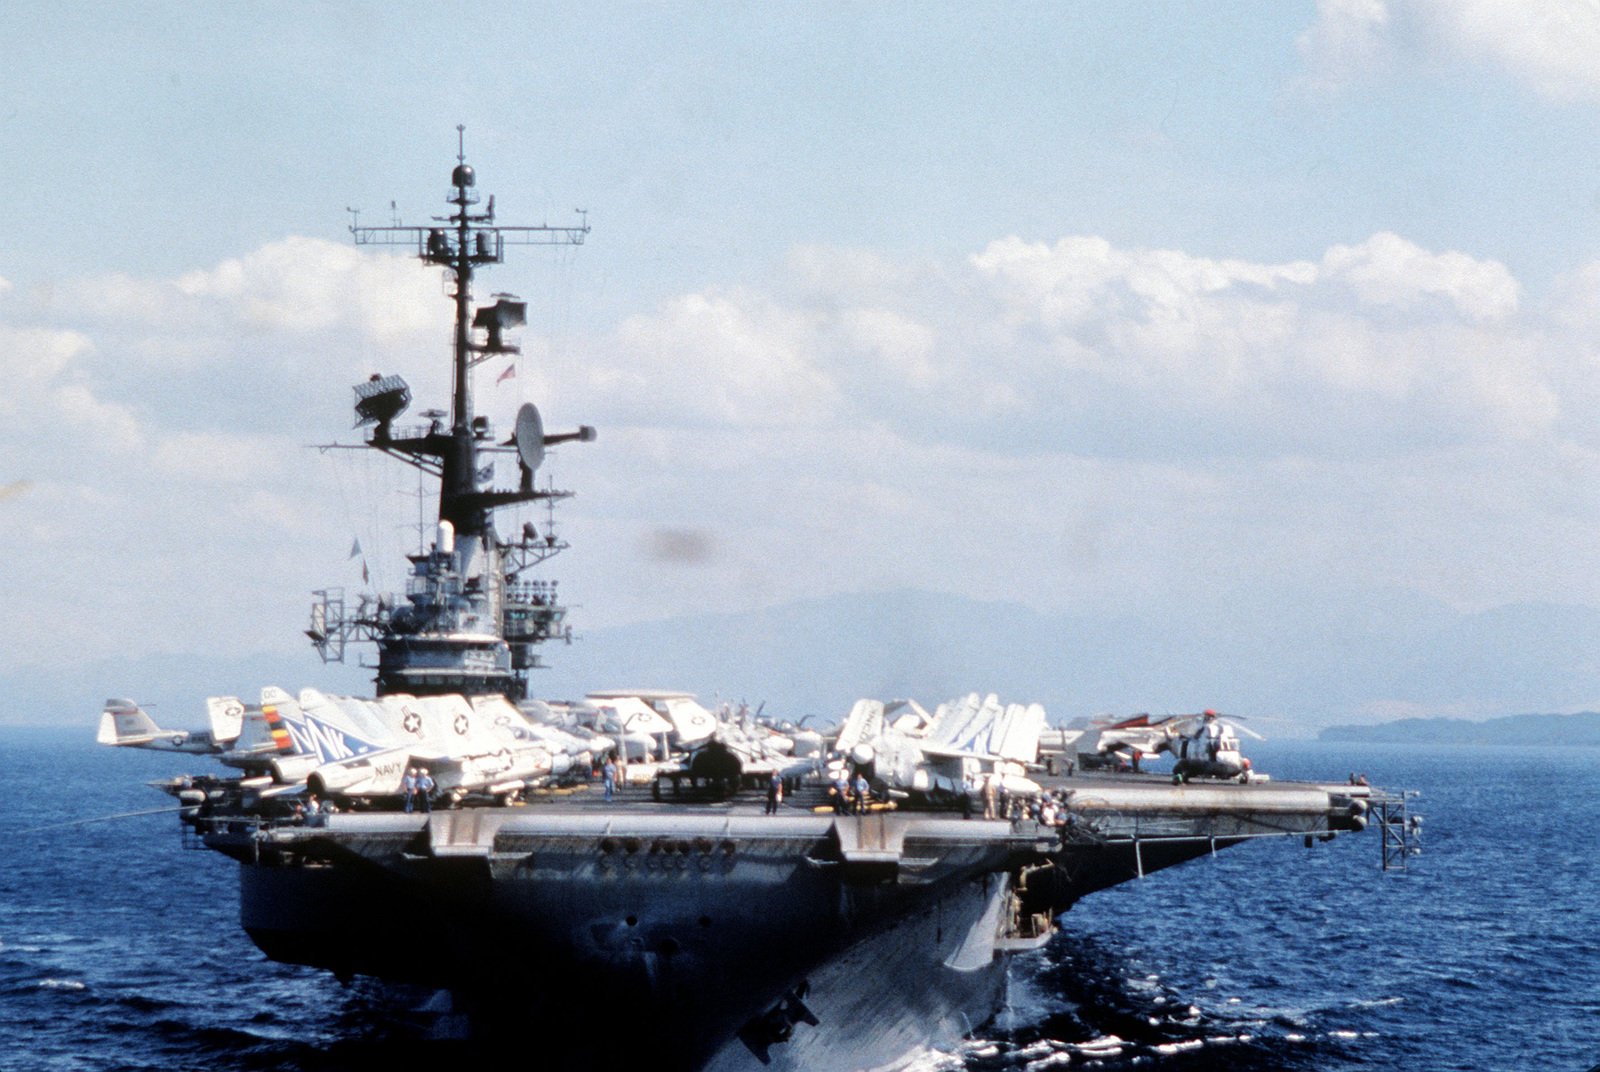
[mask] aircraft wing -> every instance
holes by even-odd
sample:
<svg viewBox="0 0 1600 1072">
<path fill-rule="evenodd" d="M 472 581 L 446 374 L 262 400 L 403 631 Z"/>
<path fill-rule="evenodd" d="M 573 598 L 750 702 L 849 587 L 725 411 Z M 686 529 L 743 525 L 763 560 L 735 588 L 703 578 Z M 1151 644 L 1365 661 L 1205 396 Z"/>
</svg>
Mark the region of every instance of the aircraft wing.
<svg viewBox="0 0 1600 1072">
<path fill-rule="evenodd" d="M 860 698 L 853 706 L 840 731 L 835 746 L 839 752 L 849 754 L 860 744 L 872 741 L 883 732 L 885 721 L 884 704 L 880 701 Z"/>
<path fill-rule="evenodd" d="M 1076 728 L 1054 728 L 1047 729 L 1041 733 L 1040 744 L 1041 751 L 1065 752 L 1090 731 Z"/>
<path fill-rule="evenodd" d="M 975 693 L 940 705 L 927 736 L 929 744 L 961 749 L 1022 763 L 1035 762 L 1046 723 L 1045 709 L 1039 704 L 1002 704 L 997 695 L 990 694 L 981 698 Z"/>
<path fill-rule="evenodd" d="M 993 753 L 977 751 L 919 741 L 915 743 L 919 751 L 925 756 L 949 759 L 968 759 L 991 763 L 1001 758 Z"/>
<path fill-rule="evenodd" d="M 425 764 L 441 790 L 464 792 L 482 791 L 497 792 L 520 788 L 530 781 L 549 776 L 552 772 L 552 753 L 536 744 L 513 749 L 503 749 L 491 752 L 452 756 L 442 762 Z"/>
<path fill-rule="evenodd" d="M 716 717 L 697 702 L 686 697 L 666 699 L 667 716 L 673 724 L 679 746 L 683 748 L 708 739 L 717 731 L 718 725 Z"/>
<path fill-rule="evenodd" d="M 786 756 L 755 758 L 745 762 L 741 757 L 741 770 L 744 775 L 755 776 L 776 772 L 785 778 L 807 774 L 817 770 L 816 762 L 811 758 L 797 760 Z"/>
</svg>

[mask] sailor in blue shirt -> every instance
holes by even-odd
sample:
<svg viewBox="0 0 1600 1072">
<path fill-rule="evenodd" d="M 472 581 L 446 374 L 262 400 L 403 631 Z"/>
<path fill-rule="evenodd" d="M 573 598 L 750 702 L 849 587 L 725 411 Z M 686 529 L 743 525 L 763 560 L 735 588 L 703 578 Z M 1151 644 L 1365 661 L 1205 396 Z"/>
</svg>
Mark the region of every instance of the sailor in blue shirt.
<svg viewBox="0 0 1600 1072">
<path fill-rule="evenodd" d="M 416 768 L 408 768 L 401 781 L 401 789 L 403 797 L 403 810 L 407 813 L 412 812 L 414 808 L 417 784 Z"/>
</svg>

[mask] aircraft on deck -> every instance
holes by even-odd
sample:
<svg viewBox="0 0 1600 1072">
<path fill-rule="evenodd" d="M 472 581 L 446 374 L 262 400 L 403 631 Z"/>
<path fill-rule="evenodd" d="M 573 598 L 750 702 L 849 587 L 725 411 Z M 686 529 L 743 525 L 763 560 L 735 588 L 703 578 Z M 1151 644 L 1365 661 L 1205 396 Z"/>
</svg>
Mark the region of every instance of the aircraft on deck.
<svg viewBox="0 0 1600 1072">
<path fill-rule="evenodd" d="M 1220 715 L 1211 709 L 1198 713 L 1152 719 L 1145 714 L 1107 724 L 1091 725 L 1078 740 L 1078 762 L 1086 768 L 1113 766 L 1139 769 L 1141 762 L 1169 752 L 1175 759 L 1173 776 L 1176 783 L 1199 777 L 1245 781 L 1265 777 L 1254 773 L 1250 761 L 1241 754 L 1239 733 L 1261 740 L 1261 735 L 1240 724 L 1236 719 Z"/>
<path fill-rule="evenodd" d="M 722 783 L 760 783 L 774 772 L 787 779 L 813 770 L 821 735 L 799 731 L 791 734 L 773 727 L 743 705 L 736 711 L 725 705 L 715 713 L 702 706 L 692 694 L 670 690 L 601 690 L 587 695 L 575 715 L 585 726 L 614 735 L 620 743 L 621 776 L 627 784 L 646 785 L 663 776 L 674 778 L 684 776 Z"/>
<path fill-rule="evenodd" d="M 266 687 L 259 705 L 246 705 L 233 696 L 207 699 L 210 731 L 164 730 L 131 700 L 108 701 L 97 737 L 102 744 L 217 755 L 220 761 L 252 775 L 271 777 L 271 795 L 305 789 L 320 796 L 355 798 L 400 796 L 405 772 L 416 765 L 427 768 L 440 793 L 458 799 L 475 792 L 505 798 L 567 771 L 589 754 L 595 742 L 537 728 L 506 700 L 492 697 L 470 700 L 458 695 L 417 697 L 395 694 L 373 700 L 334 696 L 306 688 L 296 697 L 277 687 Z"/>
<path fill-rule="evenodd" d="M 152 750 L 215 755 L 227 752 L 227 745 L 239 735 L 237 729 L 228 737 L 220 738 L 212 731 L 169 730 L 161 728 L 140 706 L 130 699 L 109 699 L 103 710 L 97 734 L 98 744 L 137 747 Z"/>
<path fill-rule="evenodd" d="M 858 770 L 868 768 L 886 791 L 948 802 L 971 792 L 984 778 L 993 776 L 1008 793 L 1030 794 L 1039 792 L 1040 786 L 1025 775 L 1028 766 L 1037 760 L 1040 739 L 1045 730 L 1045 711 L 1041 705 L 1002 704 L 994 693 L 984 697 L 976 693 L 941 704 L 932 716 L 914 700 L 879 701 L 868 699 L 858 700 L 844 722 L 835 743 L 834 771 L 841 772 L 850 764 Z"/>
<path fill-rule="evenodd" d="M 1260 735 L 1239 724 L 1236 720 L 1219 716 L 1216 711 L 1208 709 L 1198 715 L 1183 716 L 1170 724 L 1176 731 L 1176 735 L 1167 739 L 1165 748 L 1176 757 L 1173 775 L 1174 783 L 1180 783 L 1199 777 L 1236 780 L 1246 782 L 1267 777 L 1254 773 L 1250 760 L 1242 755 L 1237 734 L 1241 732 L 1258 740 L 1264 739 Z"/>
</svg>

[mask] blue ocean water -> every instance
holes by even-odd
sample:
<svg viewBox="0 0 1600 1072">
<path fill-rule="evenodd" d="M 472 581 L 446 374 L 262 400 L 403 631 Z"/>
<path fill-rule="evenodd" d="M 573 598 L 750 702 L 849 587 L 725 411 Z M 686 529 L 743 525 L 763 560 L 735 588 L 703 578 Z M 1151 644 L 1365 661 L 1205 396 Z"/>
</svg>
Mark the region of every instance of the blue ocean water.
<svg viewBox="0 0 1600 1072">
<path fill-rule="evenodd" d="M 1244 846 L 1087 898 L 1063 918 L 1064 932 L 1044 952 L 1015 962 L 1008 1010 L 957 1053 L 925 1055 L 923 1068 L 987 1070 L 1063 1067 L 1171 1070 L 1588 1070 L 1600 1063 L 1600 845 L 1588 821 L 1600 805 L 1600 750 L 1542 751 L 1271 742 L 1250 749 L 1258 767 L 1277 776 L 1337 779 L 1361 770 L 1376 784 L 1418 790 L 1412 810 L 1425 816 L 1423 850 L 1405 874 L 1381 874 L 1376 830 L 1307 849 L 1292 839 Z M 184 850 L 171 813 L 86 823 L 77 820 L 165 807 L 169 799 L 141 783 L 205 765 L 195 760 L 96 747 L 89 726 L 75 731 L 0 729 L 0 1071 L 105 1072 L 112 1070 L 332 1070 L 455 1059 L 461 1043 L 432 1042 L 424 998 L 265 961 L 238 928 L 234 865 L 217 855 Z"/>
</svg>

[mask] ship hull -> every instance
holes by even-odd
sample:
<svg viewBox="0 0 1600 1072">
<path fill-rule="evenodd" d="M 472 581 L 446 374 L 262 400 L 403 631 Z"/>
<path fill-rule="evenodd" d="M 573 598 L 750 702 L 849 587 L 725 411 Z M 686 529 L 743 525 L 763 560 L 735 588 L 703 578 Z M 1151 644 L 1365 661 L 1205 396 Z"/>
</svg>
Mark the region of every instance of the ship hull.
<svg viewBox="0 0 1600 1072">
<path fill-rule="evenodd" d="M 451 989 L 480 1036 L 506 1030 L 540 1041 L 538 1050 L 577 1058 L 619 1034 L 646 1041 L 653 1066 L 691 1070 L 889 1068 L 918 1048 L 953 1044 L 994 1013 L 1002 993 L 1005 955 L 996 947 L 1011 889 L 1003 865 L 1012 849 L 1005 824 L 969 824 L 992 836 L 910 842 L 916 876 L 880 859 L 841 859 L 829 820 L 779 820 L 766 830 L 732 829 L 723 817 L 697 822 L 681 818 L 636 832 L 501 830 L 484 843 L 494 851 L 449 853 L 425 827 L 413 835 L 304 837 L 295 856 L 268 854 L 241 864 L 241 916 L 249 936 L 273 959 Z"/>
<path fill-rule="evenodd" d="M 1047 941 L 1055 917 L 1082 896 L 1257 836 L 1324 836 L 1363 825 L 1363 806 L 1344 790 L 1318 786 L 1186 786 L 1073 778 L 1074 825 L 1058 828 L 917 814 L 760 816 L 752 807 L 694 808 L 646 804 L 463 809 L 426 815 L 340 814 L 324 827 L 217 827 L 206 842 L 241 862 L 241 918 L 252 939 L 275 960 L 450 990 L 479 1038 L 502 1034 L 573 1065 L 620 1037 L 643 1046 L 655 1068 L 712 1070 L 888 1068 L 924 1048 L 949 1046 L 993 1016 L 1002 998 L 1006 958 Z"/>
</svg>

